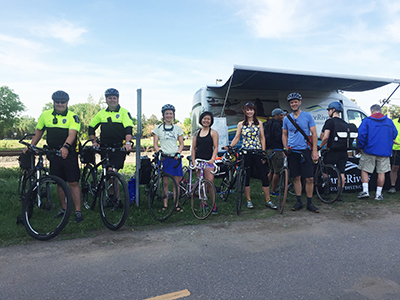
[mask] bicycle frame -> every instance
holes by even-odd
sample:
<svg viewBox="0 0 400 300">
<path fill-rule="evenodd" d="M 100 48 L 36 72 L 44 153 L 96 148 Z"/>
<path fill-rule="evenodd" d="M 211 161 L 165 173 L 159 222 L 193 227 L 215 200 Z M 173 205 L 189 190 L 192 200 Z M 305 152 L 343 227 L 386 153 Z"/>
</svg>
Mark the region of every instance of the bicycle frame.
<svg viewBox="0 0 400 300">
<path fill-rule="evenodd" d="M 196 159 L 196 166 L 191 165 L 190 167 L 189 165 L 189 171 L 190 169 L 189 175 L 188 192 L 188 196 L 192 195 L 194 191 L 194 187 L 197 183 L 198 182 L 203 180 L 204 178 L 204 171 L 208 166 L 208 160 Z M 192 183 L 192 176 L 193 170 L 199 170 L 200 172 L 200 176 L 197 181 L 193 184 Z M 210 172 L 214 174 L 217 173 L 218 167 L 215 163 L 213 163 L 214 169 L 215 170 Z"/>
</svg>

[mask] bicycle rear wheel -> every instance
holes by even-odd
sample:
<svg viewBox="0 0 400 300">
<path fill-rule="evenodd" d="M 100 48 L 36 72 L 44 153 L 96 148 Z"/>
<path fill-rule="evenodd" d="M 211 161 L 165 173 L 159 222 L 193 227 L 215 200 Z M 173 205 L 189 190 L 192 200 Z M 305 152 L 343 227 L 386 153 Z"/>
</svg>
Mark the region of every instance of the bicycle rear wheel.
<svg viewBox="0 0 400 300">
<path fill-rule="evenodd" d="M 70 190 L 66 183 L 61 178 L 51 175 L 46 175 L 48 176 L 41 177 L 37 185 L 33 185 L 29 190 L 23 202 L 23 223 L 29 235 L 38 240 L 48 240 L 55 237 L 67 225 L 71 212 L 73 199 Z M 59 195 L 65 199 L 66 206 L 64 214 L 60 214 L 62 206 L 61 205 Z"/>
<path fill-rule="evenodd" d="M 342 179 L 339 170 L 332 165 L 328 164 L 327 165 L 323 165 L 317 168 L 314 178 L 314 182 L 315 190 L 318 196 L 321 201 L 328 204 L 332 203 L 337 200 L 337 199 L 341 193 L 342 187 Z"/>
<path fill-rule="evenodd" d="M 220 184 L 220 190 L 219 195 L 222 201 L 227 201 L 228 198 L 232 188 L 233 188 L 235 184 L 234 179 L 235 181 L 234 172 L 234 168 L 233 170 L 230 166 L 229 168 L 226 175 L 222 180 Z"/>
<path fill-rule="evenodd" d="M 151 181 L 150 186 L 148 201 L 148 206 L 150 213 L 155 220 L 160 221 L 164 221 L 170 217 L 175 209 L 176 205 L 178 202 L 178 194 L 175 192 L 178 191 L 178 186 L 175 180 L 171 174 L 163 173 L 156 177 L 155 181 Z"/>
<path fill-rule="evenodd" d="M 197 182 L 194 187 L 191 199 L 191 203 L 192 211 L 195 217 L 201 220 L 205 219 L 211 214 L 213 209 L 215 205 L 216 189 L 213 183 L 206 179 L 202 179 Z"/>
<path fill-rule="evenodd" d="M 236 209 L 237 215 L 240 215 L 242 203 L 243 193 L 244 195 L 245 176 L 245 171 L 242 169 L 237 170 L 238 174 L 236 178 Z"/>
<path fill-rule="evenodd" d="M 279 185 L 279 196 L 278 200 L 277 211 L 281 214 L 283 213 L 284 207 L 287 199 L 288 187 L 288 170 L 289 169 L 285 168 L 280 171 Z"/>
<path fill-rule="evenodd" d="M 81 182 L 82 202 L 83 206 L 87 209 L 92 209 L 92 211 L 95 207 L 96 201 L 96 191 L 95 193 L 97 186 L 97 176 L 95 172 L 95 170 L 93 166 L 89 164 L 87 164 L 84 168 L 82 173 Z"/>
<path fill-rule="evenodd" d="M 121 174 L 111 171 L 107 173 L 101 191 L 99 201 L 100 211 L 100 215 L 103 222 L 106 227 L 111 230 L 117 230 L 123 226 L 127 218 L 129 213 L 130 199 L 129 195 L 128 186 L 125 180 Z"/>
<path fill-rule="evenodd" d="M 183 175 L 179 183 L 180 194 L 179 195 L 179 206 L 183 206 L 190 197 L 190 192 L 189 188 L 194 185 L 195 182 L 194 177 L 196 177 L 194 172 L 192 172 L 192 179 L 190 175 L 191 170 L 186 166 L 183 169 Z M 190 179 L 193 182 L 190 186 Z"/>
</svg>

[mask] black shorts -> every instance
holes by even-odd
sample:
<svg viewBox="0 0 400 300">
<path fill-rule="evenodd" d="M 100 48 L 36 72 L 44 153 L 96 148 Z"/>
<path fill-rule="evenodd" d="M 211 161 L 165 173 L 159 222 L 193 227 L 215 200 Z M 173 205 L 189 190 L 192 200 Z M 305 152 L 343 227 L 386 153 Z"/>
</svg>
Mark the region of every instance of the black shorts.
<svg viewBox="0 0 400 300">
<path fill-rule="evenodd" d="M 54 156 L 48 157 L 50 164 L 50 174 L 57 176 L 61 178 L 67 182 L 79 182 L 80 176 L 80 171 L 78 161 L 78 156 L 76 152 L 70 152 L 65 160 L 64 158 L 58 156 Z"/>
<path fill-rule="evenodd" d="M 126 153 L 125 152 L 117 151 L 115 152 L 109 152 L 109 159 L 110 163 L 114 168 L 119 170 L 123 168 L 126 155 Z M 101 157 L 102 159 L 106 157 L 106 155 L 105 153 L 101 153 Z"/>
<path fill-rule="evenodd" d="M 338 152 L 333 151 L 325 154 L 324 159 L 324 164 L 327 164 L 336 165 L 337 168 L 341 174 L 344 174 L 345 172 L 345 168 L 348 158 L 348 156 L 347 151 L 336 151 Z"/>
<path fill-rule="evenodd" d="M 396 166 L 400 165 L 400 150 L 394 150 L 393 149 L 392 154 L 390 161 L 391 161 L 391 165 L 396 165 Z"/>
<path fill-rule="evenodd" d="M 288 165 L 290 172 L 290 177 L 293 178 L 300 176 L 304 178 L 310 178 L 314 177 L 314 164 L 311 157 L 311 150 L 308 149 L 299 151 L 302 153 L 293 152 L 288 155 Z"/>
</svg>

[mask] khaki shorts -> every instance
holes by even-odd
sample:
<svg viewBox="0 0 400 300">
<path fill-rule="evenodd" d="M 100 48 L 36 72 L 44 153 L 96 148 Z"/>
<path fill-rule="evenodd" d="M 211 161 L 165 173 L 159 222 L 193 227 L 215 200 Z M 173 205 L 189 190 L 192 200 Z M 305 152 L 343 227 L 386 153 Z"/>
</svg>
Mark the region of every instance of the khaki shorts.
<svg viewBox="0 0 400 300">
<path fill-rule="evenodd" d="M 390 171 L 391 170 L 390 161 L 390 157 L 386 157 L 370 155 L 363 152 L 362 153 L 359 162 L 358 169 L 362 170 L 368 173 L 373 173 L 376 166 L 376 172 L 379 173 L 385 173 Z"/>
<path fill-rule="evenodd" d="M 273 152 L 275 152 L 275 154 L 270 158 L 272 159 L 268 159 L 269 169 L 270 167 L 270 172 L 273 173 L 279 174 L 283 166 L 284 159 L 282 151 L 278 151 L 271 149 L 267 149 L 267 157 L 270 157 Z"/>
</svg>

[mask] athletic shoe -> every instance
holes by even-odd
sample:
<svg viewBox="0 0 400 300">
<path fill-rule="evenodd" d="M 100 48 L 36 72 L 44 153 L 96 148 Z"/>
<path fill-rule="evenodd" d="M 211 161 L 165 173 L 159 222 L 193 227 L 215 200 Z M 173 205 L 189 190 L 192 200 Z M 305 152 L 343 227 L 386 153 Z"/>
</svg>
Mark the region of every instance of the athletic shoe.
<svg viewBox="0 0 400 300">
<path fill-rule="evenodd" d="M 311 204 L 307 204 L 307 210 L 308 210 L 315 213 L 319 213 L 319 209 L 316 207 L 315 206 L 313 203 L 309 203 Z"/>
<path fill-rule="evenodd" d="M 392 194 L 396 193 L 396 191 L 395 187 L 391 187 L 388 191 L 388 193 Z"/>
<path fill-rule="evenodd" d="M 375 197 L 375 201 L 376 200 L 380 201 L 384 199 L 382 195 L 378 195 Z"/>
<path fill-rule="evenodd" d="M 212 211 L 212 214 L 218 214 L 218 210 L 216 205 L 214 205 L 214 207 Z"/>
<path fill-rule="evenodd" d="M 277 208 L 277 207 L 272 201 L 268 201 L 267 203 L 266 201 L 266 207 L 269 208 L 276 210 Z"/>
<path fill-rule="evenodd" d="M 369 198 L 370 196 L 368 192 L 366 192 L 362 191 L 362 193 L 361 191 L 357 197 L 358 199 L 362 199 Z"/>
<path fill-rule="evenodd" d="M 247 201 L 247 208 L 251 209 L 255 207 L 254 206 L 252 202 L 251 201 Z"/>
<path fill-rule="evenodd" d="M 279 195 L 279 193 L 275 191 L 272 191 L 270 194 L 270 196 L 274 197 L 278 197 Z"/>
<path fill-rule="evenodd" d="M 84 220 L 81 212 L 80 211 L 76 211 L 78 212 L 75 212 L 75 221 L 73 222 L 78 223 L 79 223 L 83 221 Z"/>
<path fill-rule="evenodd" d="M 300 202 L 298 202 L 292 207 L 292 211 L 297 211 L 303 208 L 303 204 Z"/>
<path fill-rule="evenodd" d="M 53 218 L 60 218 L 64 216 L 65 212 L 65 210 L 61 209 L 60 209 L 59 213 Z"/>
</svg>

